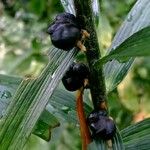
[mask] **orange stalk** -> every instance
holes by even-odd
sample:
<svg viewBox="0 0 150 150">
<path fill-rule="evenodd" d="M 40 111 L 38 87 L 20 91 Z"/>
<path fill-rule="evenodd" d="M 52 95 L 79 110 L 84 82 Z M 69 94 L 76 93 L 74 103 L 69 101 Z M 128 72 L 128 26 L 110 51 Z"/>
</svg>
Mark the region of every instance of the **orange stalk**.
<svg viewBox="0 0 150 150">
<path fill-rule="evenodd" d="M 87 124 L 86 117 L 84 112 L 83 103 L 83 88 L 82 88 L 78 90 L 77 93 L 77 99 L 76 103 L 77 109 L 77 113 L 79 121 L 80 126 L 80 130 L 82 142 L 82 150 L 87 150 L 87 145 L 91 142 L 91 138 L 89 129 Z"/>
</svg>

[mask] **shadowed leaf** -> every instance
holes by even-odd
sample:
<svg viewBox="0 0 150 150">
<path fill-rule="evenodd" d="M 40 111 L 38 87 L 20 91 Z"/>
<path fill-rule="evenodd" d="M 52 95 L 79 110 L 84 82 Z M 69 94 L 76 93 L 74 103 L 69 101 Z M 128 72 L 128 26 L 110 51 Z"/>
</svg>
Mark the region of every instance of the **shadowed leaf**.
<svg viewBox="0 0 150 150">
<path fill-rule="evenodd" d="M 150 149 L 150 130 L 149 126 L 150 122 L 150 118 L 146 119 L 142 121 L 128 127 L 121 131 L 121 136 L 122 134 L 124 145 L 125 143 L 125 148 L 128 150 L 138 150 L 136 149 L 142 150 L 146 150 Z"/>
<path fill-rule="evenodd" d="M 150 1 L 148 0 L 138 0 L 129 13 L 126 19 L 119 30 L 114 38 L 114 39 L 111 46 L 108 51 L 108 53 L 109 53 L 115 49 L 128 38 L 135 33 L 140 30 L 150 25 L 150 18 L 149 20 L 150 12 L 150 8 L 149 10 L 150 5 Z M 123 79 L 126 75 L 133 62 L 133 59 L 131 59 L 126 63 L 119 63 L 119 62 L 114 60 L 105 64 L 104 69 L 104 73 L 105 77 L 107 93 L 113 90 Z"/>
</svg>

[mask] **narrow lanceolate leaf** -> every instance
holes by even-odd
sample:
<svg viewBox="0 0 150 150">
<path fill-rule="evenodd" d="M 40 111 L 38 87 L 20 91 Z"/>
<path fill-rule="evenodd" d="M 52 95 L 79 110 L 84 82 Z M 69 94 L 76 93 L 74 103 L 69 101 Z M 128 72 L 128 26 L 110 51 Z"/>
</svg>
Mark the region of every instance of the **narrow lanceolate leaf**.
<svg viewBox="0 0 150 150">
<path fill-rule="evenodd" d="M 23 79 L 18 77 L 9 76 L 5 75 L 0 75 L 0 118 L 2 118 L 5 114 L 7 108 L 10 103 L 13 96 L 14 96 L 15 92 L 17 89 L 19 85 Z M 40 137 L 45 140 L 49 140 L 50 138 L 50 133 L 51 129 L 59 125 L 59 123 L 57 119 L 46 109 L 45 109 L 41 115 L 32 133 L 39 136 Z"/>
<path fill-rule="evenodd" d="M 114 50 L 112 51 L 107 55 L 98 61 L 97 64 L 98 65 L 105 63 L 113 59 L 115 59 L 119 61 L 125 61 L 132 57 L 143 56 L 150 56 L 150 26 L 147 27 L 137 32 L 130 37 L 126 40 Z"/>
<path fill-rule="evenodd" d="M 30 135 L 37 121 L 44 110 L 45 107 L 53 93 L 54 90 L 60 81 L 62 77 L 66 70 L 72 62 L 77 52 L 76 50 L 72 50 L 68 52 L 65 52 L 57 49 L 53 49 L 49 54 L 51 59 L 50 60 L 48 64 L 43 71 L 39 78 L 35 79 L 26 79 L 22 81 L 17 90 L 7 110 L 5 115 L 2 119 L 0 123 L 0 149 L 22 149 Z"/>
<path fill-rule="evenodd" d="M 136 149 L 143 150 L 149 150 L 150 148 L 150 130 L 149 126 L 150 122 L 150 118 L 146 119 L 145 120 L 130 126 L 121 131 L 121 136 L 122 134 L 124 145 L 125 143 L 125 148 L 128 150 L 138 150 Z"/>
<path fill-rule="evenodd" d="M 110 144 L 110 141 L 104 141 L 100 139 L 96 139 L 89 145 L 88 150 L 111 150 L 109 149 L 114 150 L 125 150 L 124 145 L 122 139 L 118 130 L 117 131 L 117 132 L 115 136 L 111 142 Z"/>
<path fill-rule="evenodd" d="M 138 0 L 132 9 L 129 13 L 126 19 L 123 24 L 119 30 L 116 35 L 108 52 L 112 51 L 122 43 L 128 38 L 136 32 L 150 25 L 150 18 L 149 20 L 150 12 L 150 1 L 148 0 Z M 114 60 L 110 62 L 109 62 L 104 66 L 104 70 L 106 85 L 107 92 L 109 92 L 113 90 L 122 80 L 124 78 L 133 62 L 133 59 L 131 59 L 126 63 L 119 63 L 118 61 Z"/>
</svg>

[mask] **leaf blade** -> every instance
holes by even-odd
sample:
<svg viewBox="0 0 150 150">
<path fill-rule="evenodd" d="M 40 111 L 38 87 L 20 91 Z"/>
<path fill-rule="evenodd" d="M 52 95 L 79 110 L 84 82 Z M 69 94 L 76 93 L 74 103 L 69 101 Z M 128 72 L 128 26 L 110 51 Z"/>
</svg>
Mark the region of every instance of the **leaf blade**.
<svg viewBox="0 0 150 150">
<path fill-rule="evenodd" d="M 108 141 L 104 141 L 100 139 L 94 139 L 94 141 L 88 146 L 88 150 L 108 150 L 106 149 L 110 150 L 108 149 L 117 150 L 125 150 L 124 144 L 123 143 L 122 138 L 120 134 L 118 128 L 117 131 L 114 137 L 111 141 L 112 143 L 112 148 L 111 145 L 108 145 Z"/>
<path fill-rule="evenodd" d="M 123 141 L 125 145 L 126 149 L 133 150 L 138 150 L 136 149 L 145 150 L 150 149 L 150 142 L 149 144 L 150 136 L 150 131 L 149 127 L 150 119 L 150 118 L 146 119 L 142 121 L 130 126 L 126 128 L 121 131 L 121 134 L 123 138 Z"/>
<path fill-rule="evenodd" d="M 99 64 L 105 63 L 113 59 L 115 59 L 119 61 L 119 62 L 133 57 L 144 56 L 150 56 L 150 50 L 149 52 L 150 46 L 149 47 L 150 37 L 150 26 L 147 27 L 137 32 L 130 37 L 126 40 L 114 50 L 112 51 L 107 55 L 98 61 L 97 63 L 101 63 Z"/>
<path fill-rule="evenodd" d="M 150 17 L 150 8 L 149 10 L 150 5 L 150 1 L 148 0 L 138 0 L 135 4 L 134 6 L 129 13 L 126 19 L 119 30 L 114 38 L 114 39 L 110 48 L 109 47 L 108 53 L 117 47 L 128 38 L 136 32 L 140 30 L 145 27 L 149 26 L 150 24 L 149 15 Z M 133 59 L 132 59 L 128 61 L 130 62 L 124 63 L 120 63 L 114 60 L 105 64 L 104 68 L 104 72 L 106 84 L 106 88 L 108 93 L 115 89 L 116 87 L 122 80 L 126 75 L 130 68 L 133 62 Z"/>
<path fill-rule="evenodd" d="M 51 59 L 39 78 L 32 80 L 34 79 L 27 79 L 22 82 L 19 87 L 8 108 L 8 110 L 5 116 L 1 122 L 0 141 L 1 148 L 9 148 L 7 147 L 14 149 L 18 148 L 23 147 L 32 131 L 33 128 L 40 115 L 44 109 L 50 97 L 51 97 L 54 90 L 61 79 L 66 70 L 72 62 L 74 59 L 74 57 L 77 53 L 78 52 L 74 49 L 68 52 L 64 52 L 60 50 L 56 49 L 52 50 L 52 54 L 56 54 L 52 57 L 55 59 Z"/>
</svg>

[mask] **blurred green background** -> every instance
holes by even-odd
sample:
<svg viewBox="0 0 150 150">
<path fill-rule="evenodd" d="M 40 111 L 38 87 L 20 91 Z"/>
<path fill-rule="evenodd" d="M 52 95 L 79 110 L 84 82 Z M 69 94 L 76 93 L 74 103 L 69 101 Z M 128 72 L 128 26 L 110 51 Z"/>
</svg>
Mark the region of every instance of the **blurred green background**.
<svg viewBox="0 0 150 150">
<path fill-rule="evenodd" d="M 64 11 L 59 0 L 21 0 L 17 1 L 13 0 L 1 0 L 0 3 L 0 74 L 4 74 L 20 76 L 29 76 L 34 77 L 38 75 L 44 67 L 48 61 L 46 55 L 47 51 L 52 48 L 49 36 L 46 33 L 47 28 L 50 23 L 55 16 L 59 13 Z M 113 92 L 109 94 L 109 106 L 110 114 L 114 119 L 118 125 L 120 130 L 127 126 L 133 123 L 141 120 L 145 118 L 150 116 L 150 103 L 149 99 L 150 95 L 150 58 L 137 58 L 135 62 L 127 76 L 119 86 Z M 122 1 L 118 0 L 109 1 L 109 0 L 104 1 L 100 1 L 100 7 L 101 13 L 99 17 L 99 23 L 97 26 L 97 31 L 100 45 L 103 55 L 105 54 L 108 47 L 109 47 L 114 36 L 127 14 L 132 7 L 136 0 L 126 0 Z M 81 144 L 79 130 L 75 125 L 65 122 L 60 127 L 53 130 L 52 135 L 51 141 L 49 143 L 44 141 L 36 136 L 32 135 L 25 148 L 25 150 L 41 150 L 39 149 L 48 150 L 76 150 L 81 149 Z M 84 60 L 84 57 L 79 54 L 77 59 Z"/>
</svg>

